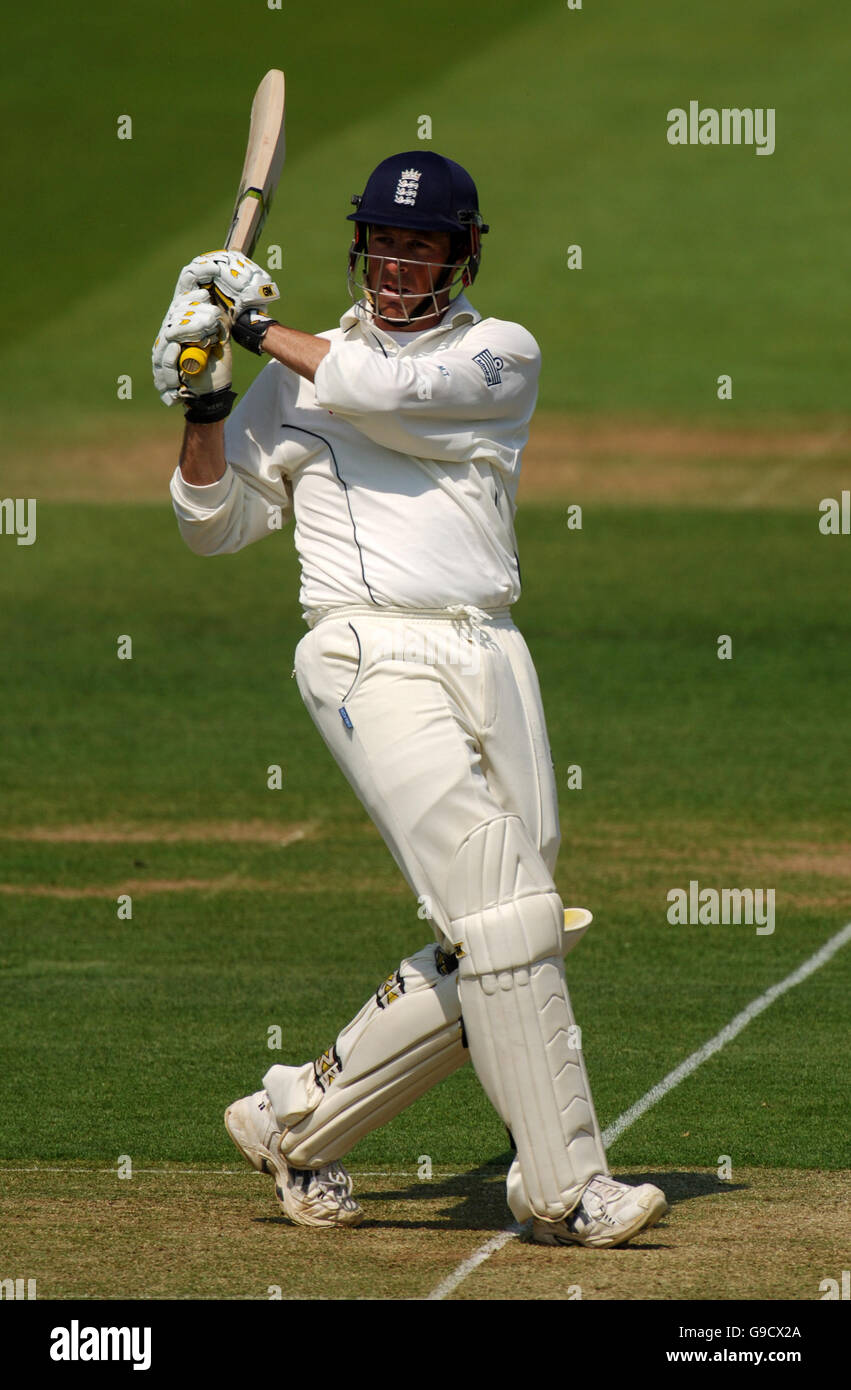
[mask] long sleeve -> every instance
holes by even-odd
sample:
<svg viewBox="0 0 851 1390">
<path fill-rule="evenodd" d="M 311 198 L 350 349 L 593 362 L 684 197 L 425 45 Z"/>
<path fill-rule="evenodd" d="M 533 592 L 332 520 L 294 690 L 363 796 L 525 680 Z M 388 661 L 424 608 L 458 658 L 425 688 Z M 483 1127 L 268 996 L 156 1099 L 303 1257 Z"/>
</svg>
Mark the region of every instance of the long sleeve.
<svg viewBox="0 0 851 1390">
<path fill-rule="evenodd" d="M 363 435 L 386 448 L 446 463 L 490 460 L 510 473 L 515 470 L 528 435 L 528 424 L 535 406 L 541 354 L 533 337 L 518 324 L 485 319 L 466 335 L 462 345 L 419 355 L 384 356 L 380 351 L 364 351 L 364 344 L 336 340 L 317 370 L 315 381 L 316 404 L 343 416 Z"/>
<path fill-rule="evenodd" d="M 177 467 L 169 486 L 180 532 L 187 545 L 196 554 L 209 556 L 232 553 L 279 530 L 293 515 L 292 486 L 283 470 L 284 454 L 275 436 L 279 429 L 280 369 L 262 371 L 225 425 L 226 472 L 221 479 L 211 485 L 188 484 Z"/>
</svg>

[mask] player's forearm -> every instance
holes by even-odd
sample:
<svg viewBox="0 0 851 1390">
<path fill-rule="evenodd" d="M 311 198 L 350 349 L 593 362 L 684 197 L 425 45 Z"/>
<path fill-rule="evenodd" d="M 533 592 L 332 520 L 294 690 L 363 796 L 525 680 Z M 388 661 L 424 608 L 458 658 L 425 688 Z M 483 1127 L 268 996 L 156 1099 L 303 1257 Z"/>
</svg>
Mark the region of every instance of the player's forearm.
<svg viewBox="0 0 851 1390">
<path fill-rule="evenodd" d="M 209 424 L 186 423 L 179 462 L 182 476 L 187 483 L 195 485 L 210 485 L 223 477 L 226 467 L 224 444 L 224 420 Z"/>
<path fill-rule="evenodd" d="M 329 341 L 274 322 L 262 339 L 262 350 L 308 380 L 313 381 L 318 367 L 330 349 Z"/>
</svg>

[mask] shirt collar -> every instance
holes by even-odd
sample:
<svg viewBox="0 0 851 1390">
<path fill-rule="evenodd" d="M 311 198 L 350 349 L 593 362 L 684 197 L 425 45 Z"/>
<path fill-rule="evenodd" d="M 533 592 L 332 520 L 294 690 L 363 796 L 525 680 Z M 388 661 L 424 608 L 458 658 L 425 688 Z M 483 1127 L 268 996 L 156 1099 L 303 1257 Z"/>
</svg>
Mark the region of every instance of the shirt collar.
<svg viewBox="0 0 851 1390">
<path fill-rule="evenodd" d="M 420 343 L 440 336 L 460 326 L 480 322 L 481 316 L 463 293 L 455 299 L 442 319 L 435 327 L 405 335 L 412 342 Z M 399 346 L 389 334 L 375 325 L 367 315 L 365 301 L 361 300 L 342 315 L 339 325 L 345 334 L 355 325 L 359 325 L 363 333 L 368 332 L 384 342 Z"/>
</svg>

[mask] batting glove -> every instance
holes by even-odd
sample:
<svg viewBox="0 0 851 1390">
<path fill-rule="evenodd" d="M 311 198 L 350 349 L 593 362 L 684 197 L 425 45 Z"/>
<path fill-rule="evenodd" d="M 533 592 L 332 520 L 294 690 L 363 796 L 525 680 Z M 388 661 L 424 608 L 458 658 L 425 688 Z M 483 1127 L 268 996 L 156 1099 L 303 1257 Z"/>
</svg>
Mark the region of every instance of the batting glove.
<svg viewBox="0 0 851 1390">
<path fill-rule="evenodd" d="M 188 405 L 186 418 L 194 422 L 210 423 L 225 418 L 230 412 L 235 396 L 231 389 L 232 373 L 232 354 L 229 339 L 229 323 L 223 311 L 204 294 L 196 292 L 178 294 L 170 306 L 153 347 L 152 358 L 154 384 L 165 404 L 170 406 L 179 400 Z M 200 344 L 210 351 L 207 367 L 201 372 L 191 376 L 181 373 L 179 365 L 180 353 L 188 343 Z"/>
<path fill-rule="evenodd" d="M 242 312 L 234 321 L 231 332 L 233 340 L 240 346 L 258 355 L 262 355 L 263 350 L 262 343 L 266 333 L 270 327 L 274 325 L 279 326 L 277 320 L 273 319 L 260 310 L 249 309 Z"/>
<path fill-rule="evenodd" d="M 176 288 L 176 294 L 207 287 L 215 299 L 225 310 L 232 321 L 246 309 L 259 307 L 280 297 L 278 288 L 265 269 L 239 253 L 220 249 L 197 257 L 181 271 Z"/>
</svg>

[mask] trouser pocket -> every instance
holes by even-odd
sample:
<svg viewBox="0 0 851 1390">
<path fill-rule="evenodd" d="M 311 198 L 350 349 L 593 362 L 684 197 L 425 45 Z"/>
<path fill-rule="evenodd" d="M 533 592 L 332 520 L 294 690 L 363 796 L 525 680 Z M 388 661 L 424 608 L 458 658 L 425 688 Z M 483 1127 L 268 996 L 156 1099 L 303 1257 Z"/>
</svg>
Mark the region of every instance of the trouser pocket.
<svg viewBox="0 0 851 1390">
<path fill-rule="evenodd" d="M 303 638 L 297 646 L 295 656 L 295 673 L 298 687 L 303 699 L 318 706 L 339 708 L 351 700 L 364 672 L 364 650 L 360 635 L 352 623 L 345 619 L 325 620 Z"/>
</svg>

